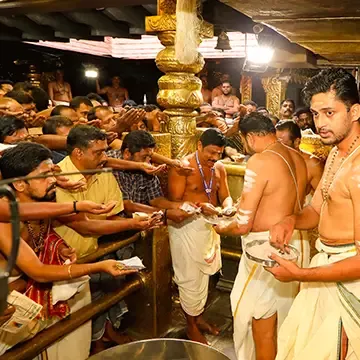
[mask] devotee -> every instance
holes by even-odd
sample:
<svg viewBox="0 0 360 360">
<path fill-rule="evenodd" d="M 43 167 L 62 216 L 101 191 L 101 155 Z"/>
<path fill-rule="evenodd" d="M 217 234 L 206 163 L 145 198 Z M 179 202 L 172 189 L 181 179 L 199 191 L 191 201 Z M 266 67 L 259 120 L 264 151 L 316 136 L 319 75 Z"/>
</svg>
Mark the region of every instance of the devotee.
<svg viewBox="0 0 360 360">
<path fill-rule="evenodd" d="M 269 117 L 270 115 L 269 111 L 264 107 L 257 107 L 256 111 L 265 116 Z M 255 106 L 257 106 L 256 104 L 255 102 Z"/>
<path fill-rule="evenodd" d="M 226 133 L 228 129 L 228 127 L 223 116 L 219 115 L 221 110 L 224 114 L 224 111 L 221 109 L 215 109 L 210 112 L 206 113 L 204 113 L 196 117 L 196 126 L 199 127 L 204 127 L 208 128 L 213 127 L 218 128 L 222 133 Z"/>
<path fill-rule="evenodd" d="M 295 111 L 294 115 L 295 121 L 300 128 L 301 130 L 312 129 L 315 134 L 316 130 L 313 119 L 313 116 L 310 110 L 310 108 L 301 108 Z"/>
<path fill-rule="evenodd" d="M 57 105 L 52 109 L 50 117 L 51 116 L 63 116 L 69 118 L 74 124 L 79 122 L 79 117 L 75 109 L 71 108 L 70 106 L 64 105 Z"/>
<path fill-rule="evenodd" d="M 123 102 L 122 107 L 128 110 L 132 108 L 137 106 L 136 102 L 132 100 L 128 99 L 129 100 L 126 100 Z"/>
<path fill-rule="evenodd" d="M 42 128 L 42 133 L 45 134 L 57 135 L 64 136 L 68 136 L 69 133 L 71 129 L 74 125 L 72 121 L 68 118 L 64 116 L 52 116 L 45 122 Z"/>
<path fill-rule="evenodd" d="M 283 244 L 288 242 L 289 236 L 293 229 L 308 229 L 319 225 L 319 238 L 316 244 L 319 254 L 315 255 L 308 269 L 300 269 L 295 264 L 279 259 L 275 254 L 270 256 L 280 265 L 268 270 L 280 281 L 302 281 L 302 289 L 296 299 L 279 333 L 278 351 L 277 360 L 289 359 L 289 354 L 295 359 L 311 358 L 321 360 L 336 358 L 343 360 L 360 358 L 359 340 L 360 326 L 358 306 L 360 297 L 359 238 L 359 205 L 360 127 L 359 123 L 360 113 L 359 95 L 355 78 L 346 69 L 325 69 L 308 81 L 303 90 L 304 100 L 310 107 L 322 142 L 326 145 L 335 145 L 328 158 L 323 176 L 310 205 L 306 207 L 302 211 L 286 217 L 271 229 L 271 240 L 276 247 L 283 248 Z M 319 343 L 319 339 L 327 340 Z"/>
<path fill-rule="evenodd" d="M 181 307 L 185 314 L 187 322 L 187 335 L 190 340 L 196 341 L 206 344 L 207 342 L 200 330 L 206 331 L 214 335 L 219 335 L 219 329 L 207 323 L 202 316 L 208 296 L 209 277 L 219 271 L 221 267 L 220 238 L 202 216 L 194 216 L 178 224 L 169 222 L 168 226 L 175 281 L 179 289 Z M 226 141 L 225 137 L 216 129 L 208 129 L 201 135 L 196 152 L 184 158 L 183 163 L 194 168 L 194 172 L 187 176 L 179 175 L 176 169 L 170 169 L 168 181 L 169 199 L 178 202 L 188 202 L 197 203 L 204 216 L 213 216 L 219 214 L 218 205 L 227 211 L 232 211 L 232 198 L 230 197 L 224 165 L 220 162 Z M 197 208 L 191 207 L 193 212 Z"/>
<path fill-rule="evenodd" d="M 89 112 L 87 116 L 88 121 L 99 120 L 101 121 L 100 126 L 101 128 L 106 130 L 107 131 L 113 131 L 117 125 L 116 116 L 111 106 L 97 106 L 92 108 Z"/>
<path fill-rule="evenodd" d="M 203 98 L 203 102 L 207 103 L 211 103 L 212 101 L 212 92 L 208 87 L 208 80 L 206 75 L 204 74 L 199 77 L 202 83 L 202 88 L 201 90 Z"/>
<path fill-rule="evenodd" d="M 69 105 L 72 99 L 72 93 L 70 84 L 64 80 L 64 71 L 58 68 L 55 72 L 55 81 L 49 82 L 48 87 L 48 93 L 51 100 L 54 106 L 61 105 Z"/>
<path fill-rule="evenodd" d="M 26 140 L 48 145 L 48 147 L 55 147 L 55 150 L 59 150 L 57 148 L 65 139 L 58 138 L 54 137 L 48 137 L 43 135 L 34 137 L 30 136 L 23 120 L 13 116 L 0 116 L 0 143 L 10 145 L 15 145 L 18 143 Z M 56 163 L 60 162 L 65 157 L 57 151 L 52 151 L 53 160 Z"/>
<path fill-rule="evenodd" d="M 73 263 L 76 259 L 72 255 L 72 251 L 53 230 L 54 223 L 62 218 L 48 220 L 40 220 L 21 223 L 21 243 L 16 263 L 18 268 L 15 272 L 21 275 L 18 270 L 24 272 L 29 278 L 27 286 L 26 296 L 43 306 L 39 316 L 15 334 L 0 330 L 0 343 L 2 353 L 18 343 L 31 338 L 47 327 L 66 317 L 72 312 L 90 303 L 89 290 L 85 280 L 83 289 L 78 295 L 72 296 L 53 305 L 51 300 L 54 293 L 53 281 L 68 281 L 80 277 L 104 271 L 114 276 L 123 275 L 129 273 L 118 270 L 115 261 L 111 260 L 90 264 L 77 265 Z M 22 176 L 34 176 L 52 172 L 51 152 L 41 145 L 29 143 L 22 143 L 16 147 L 5 151 L 0 160 L 1 176 L 5 179 Z M 34 204 L 54 200 L 55 196 L 56 179 L 51 176 L 47 178 L 13 182 L 12 186 L 20 203 L 30 203 Z M 85 324 L 74 333 L 69 335 L 62 341 L 47 349 L 47 358 L 56 359 L 58 351 L 64 351 L 61 345 L 66 346 L 66 351 L 78 360 L 84 360 L 89 356 L 90 332 L 89 324 Z M 7 223 L 0 223 L 0 253 L 5 256 L 9 256 L 11 249 L 11 225 Z M 73 208 L 72 213 L 79 211 L 92 211 L 90 202 L 72 203 Z M 79 217 L 84 216 L 79 214 L 61 219 L 69 224 L 78 218 L 78 225 L 87 221 L 79 221 Z M 113 204 L 109 206 L 101 206 L 99 213 L 107 212 L 113 208 Z M 64 263 L 67 259 L 71 261 L 69 265 Z M 79 226 L 75 226 L 79 232 Z M 87 228 L 86 224 L 83 228 Z"/>
<path fill-rule="evenodd" d="M 220 81 L 219 85 L 212 90 L 212 94 L 211 101 L 212 103 L 214 101 L 215 97 L 223 95 L 222 94 L 222 83 L 225 82 L 230 82 L 230 75 L 226 73 L 223 73 L 220 77 Z M 233 93 L 234 96 L 236 92 L 233 92 Z M 231 90 L 233 91 L 233 89 Z"/>
<path fill-rule="evenodd" d="M 231 90 L 232 88 L 230 83 L 228 82 L 223 82 L 222 85 L 221 89 L 222 93 L 220 96 L 215 97 L 212 103 L 212 107 L 215 108 L 219 108 L 224 110 L 226 114 L 226 117 L 232 118 L 233 114 L 239 111 L 240 102 L 238 98 L 236 96 L 232 95 L 231 94 Z"/>
<path fill-rule="evenodd" d="M 37 112 L 40 112 L 49 108 L 50 99 L 46 91 L 39 87 L 35 86 L 34 86 L 31 91 L 30 95 L 33 97 L 35 104 Z"/>
<path fill-rule="evenodd" d="M 88 113 L 92 107 L 93 107 L 91 102 L 87 97 L 83 96 L 78 96 L 74 98 L 73 98 L 70 103 L 70 107 L 76 111 L 78 118 L 78 122 L 83 123 L 87 123 L 87 117 Z"/>
<path fill-rule="evenodd" d="M 109 173 L 102 173 L 93 175 L 80 175 L 68 176 L 73 180 L 81 180 L 85 183 L 84 187 L 76 191 L 68 191 L 64 189 L 57 188 L 57 202 L 76 201 L 82 199 L 103 203 L 115 200 L 117 204 L 113 210 L 104 216 L 97 216 L 91 215 L 91 218 L 102 219 L 106 224 L 105 228 L 99 229 L 98 236 L 82 236 L 69 227 L 63 226 L 56 229 L 57 233 L 65 240 L 68 245 L 75 249 L 79 258 L 83 257 L 96 251 L 98 247 L 98 238 L 102 235 L 108 235 L 127 230 L 144 230 L 149 229 L 159 224 L 159 217 L 155 217 L 144 220 L 140 218 L 124 219 L 117 215 L 123 211 L 123 203 L 121 191 L 113 174 Z M 102 168 L 107 163 L 106 151 L 108 147 L 105 134 L 100 130 L 91 126 L 79 125 L 71 129 L 67 139 L 68 155 L 59 165 L 63 172 Z M 119 345 L 128 339 L 116 331 L 120 325 L 122 316 L 127 310 L 125 302 L 121 302 L 112 307 L 109 311 L 93 319 L 92 337 L 94 353 L 104 349 L 104 342 L 108 337 Z M 105 275 L 91 278 L 92 294 L 93 300 L 100 298 L 110 290 L 123 286 L 121 281 L 115 282 L 113 278 Z M 131 245 L 116 253 L 107 255 L 107 258 L 114 258 L 120 260 L 131 256 L 132 248 Z"/>
<path fill-rule="evenodd" d="M 12 115 L 20 118 L 24 117 L 24 110 L 22 106 L 15 100 L 11 98 L 5 97 L 0 97 L 0 114 L 5 115 Z"/>
<path fill-rule="evenodd" d="M 19 91 L 14 90 L 6 94 L 6 98 L 11 98 L 15 100 L 22 106 L 24 114 L 23 115 L 23 119 L 28 127 L 31 127 L 36 114 L 36 106 L 34 102 L 34 99 L 27 93 L 23 91 L 19 90 Z"/>
<path fill-rule="evenodd" d="M 149 175 L 143 172 L 133 171 L 116 171 L 114 173 L 122 192 L 125 212 L 130 215 L 135 212 L 141 212 L 151 214 L 160 210 L 163 210 L 166 218 L 178 222 L 183 221 L 188 215 L 186 212 L 180 209 L 184 202 L 176 202 L 170 201 L 164 197 L 158 177 Z M 154 155 L 154 150 L 156 146 L 155 140 L 151 134 L 145 131 L 138 131 L 133 131 L 126 135 L 122 144 L 121 151 L 117 150 L 111 150 L 107 152 L 108 157 L 118 158 L 131 161 L 146 163 L 150 163 Z"/>
<path fill-rule="evenodd" d="M 292 148 L 298 151 L 301 155 L 305 161 L 307 169 L 307 181 L 308 185 L 307 187 L 306 194 L 314 193 L 321 179 L 323 173 L 324 167 L 323 162 L 315 157 L 305 153 L 300 150 L 299 148 L 301 140 L 301 131 L 298 125 L 293 122 L 294 121 L 283 121 L 279 122 L 276 126 L 276 136 L 283 144 Z"/>
<path fill-rule="evenodd" d="M 246 153 L 253 155 L 248 159 L 244 180 L 244 185 L 241 197 L 238 203 L 238 214 L 236 220 L 229 225 L 219 225 L 215 228 L 220 234 L 242 235 L 242 248 L 245 249 L 248 243 L 257 240 L 268 240 L 270 228 L 285 216 L 301 209 L 305 198 L 306 182 L 306 165 L 301 155 L 277 141 L 275 128 L 270 119 L 254 111 L 245 117 L 239 124 L 242 138 Z M 297 283 L 284 284 L 274 278 L 262 266 L 243 256 L 240 261 L 239 270 L 231 294 L 231 305 L 234 322 L 234 340 L 237 359 L 256 360 L 254 359 L 274 360 L 276 355 L 276 342 L 277 326 L 281 326 L 298 291 L 299 287 Z M 299 262 L 304 266 L 308 265 L 309 244 L 303 240 L 303 235 L 297 231 L 292 234 L 292 243 L 300 252 Z M 306 251 L 300 251 L 307 245 Z M 281 178 L 281 186 L 278 185 Z"/>
<path fill-rule="evenodd" d="M 115 107 L 121 107 L 123 104 L 125 100 L 129 100 L 129 96 L 128 91 L 126 88 L 122 87 L 121 80 L 122 79 L 118 76 L 114 76 L 112 79 L 112 86 L 107 86 L 103 88 L 100 88 L 100 85 L 98 80 L 96 80 L 96 90 L 98 94 L 106 94 L 108 98 L 109 105 Z"/>
<path fill-rule="evenodd" d="M 169 119 L 168 115 L 167 115 L 158 108 L 158 106 L 151 104 L 144 106 L 144 110 L 146 111 L 145 117 L 145 121 L 150 132 L 159 132 L 160 130 L 161 123 L 167 123 Z"/>
<path fill-rule="evenodd" d="M 293 100 L 289 99 L 286 99 L 281 102 L 280 106 L 279 119 L 282 120 L 291 120 L 295 109 L 295 104 Z"/>
<path fill-rule="evenodd" d="M 33 99 L 35 103 L 37 112 L 38 111 L 42 111 L 48 108 L 49 106 L 49 99 L 50 101 L 48 94 L 41 88 L 32 84 L 32 83 L 25 81 L 27 82 L 20 82 L 15 84 L 13 90 L 16 91 L 22 91 L 28 93 Z"/>
<path fill-rule="evenodd" d="M 280 121 L 278 117 L 274 115 L 269 115 L 268 117 L 270 118 L 274 126 L 276 126 L 276 124 Z"/>
<path fill-rule="evenodd" d="M 205 114 L 211 111 L 212 111 L 212 105 L 211 107 L 210 103 L 202 103 L 200 106 L 200 114 Z"/>
<path fill-rule="evenodd" d="M 9 80 L 0 80 L 0 98 L 5 96 L 5 94 L 12 91 L 13 89 L 13 82 Z"/>
<path fill-rule="evenodd" d="M 247 110 L 247 114 L 249 114 L 253 112 L 257 111 L 258 105 L 253 101 L 245 101 L 243 105 L 245 106 Z"/>
<path fill-rule="evenodd" d="M 85 95 L 89 98 L 93 105 L 93 107 L 100 106 L 108 106 L 107 102 L 99 95 L 95 93 L 90 93 L 87 95 Z"/>
<path fill-rule="evenodd" d="M 0 116 L 0 143 L 5 144 L 15 144 L 19 142 L 24 141 L 29 135 L 24 123 L 22 120 L 10 115 L 6 116 Z"/>
</svg>

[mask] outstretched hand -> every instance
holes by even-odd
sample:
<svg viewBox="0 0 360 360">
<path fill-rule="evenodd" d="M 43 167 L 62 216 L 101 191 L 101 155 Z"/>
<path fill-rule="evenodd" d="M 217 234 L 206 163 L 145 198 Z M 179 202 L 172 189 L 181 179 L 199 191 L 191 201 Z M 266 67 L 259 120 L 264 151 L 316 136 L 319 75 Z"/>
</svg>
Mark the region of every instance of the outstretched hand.
<svg viewBox="0 0 360 360">
<path fill-rule="evenodd" d="M 107 214 L 113 210 L 117 203 L 117 201 L 112 201 L 106 204 L 99 204 L 91 201 L 85 200 L 77 202 L 76 207 L 78 211 L 83 212 L 89 213 L 97 215 Z"/>
<path fill-rule="evenodd" d="M 139 271 L 137 270 L 130 269 L 132 270 L 121 269 L 118 265 L 118 262 L 115 260 L 106 260 L 101 262 L 100 263 L 101 267 L 103 272 L 105 272 L 115 277 L 119 276 L 123 276 L 131 274 L 136 273 Z"/>
<path fill-rule="evenodd" d="M 158 165 L 160 166 L 155 166 L 151 164 L 147 163 L 143 163 L 142 166 L 142 171 L 150 175 L 157 175 L 165 171 L 167 166 L 166 164 Z"/>
<path fill-rule="evenodd" d="M 292 262 L 293 261 L 286 260 L 277 255 L 273 253 L 268 257 L 271 259 L 276 261 L 278 265 L 274 267 L 270 268 L 265 268 L 268 272 L 272 273 L 275 278 L 280 281 L 283 282 L 300 281 L 301 273 L 301 268 L 298 267 L 296 263 Z"/>
</svg>

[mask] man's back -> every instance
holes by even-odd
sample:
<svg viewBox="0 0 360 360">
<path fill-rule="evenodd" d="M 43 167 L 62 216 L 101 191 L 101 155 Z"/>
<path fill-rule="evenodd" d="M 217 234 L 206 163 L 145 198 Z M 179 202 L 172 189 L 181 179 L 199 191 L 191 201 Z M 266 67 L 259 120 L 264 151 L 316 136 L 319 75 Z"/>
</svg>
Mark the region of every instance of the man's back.
<svg viewBox="0 0 360 360">
<path fill-rule="evenodd" d="M 273 225 L 286 216 L 291 214 L 295 211 L 299 211 L 299 206 L 303 204 L 306 192 L 307 176 L 307 171 L 305 162 L 301 156 L 296 151 L 281 144 L 277 144 L 261 153 L 257 154 L 253 156 L 252 162 L 257 162 L 261 167 L 260 173 L 257 174 L 258 179 L 265 182 L 262 195 L 256 213 L 252 230 L 256 232 L 268 230 Z"/>
</svg>

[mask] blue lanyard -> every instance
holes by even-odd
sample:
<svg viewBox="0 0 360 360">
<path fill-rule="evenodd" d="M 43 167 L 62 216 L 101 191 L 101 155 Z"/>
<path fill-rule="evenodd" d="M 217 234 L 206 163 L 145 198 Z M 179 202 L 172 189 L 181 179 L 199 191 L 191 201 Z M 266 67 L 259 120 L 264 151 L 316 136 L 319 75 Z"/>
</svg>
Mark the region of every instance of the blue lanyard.
<svg viewBox="0 0 360 360">
<path fill-rule="evenodd" d="M 204 173 L 198 157 L 198 153 L 196 150 L 196 153 L 195 153 L 197 165 L 199 169 L 203 182 L 205 191 L 207 196 L 209 200 L 209 202 L 211 202 L 212 184 L 213 186 L 214 171 L 215 171 L 214 167 L 212 168 L 211 169 L 211 175 L 210 184 L 208 185 L 205 179 Z"/>
</svg>

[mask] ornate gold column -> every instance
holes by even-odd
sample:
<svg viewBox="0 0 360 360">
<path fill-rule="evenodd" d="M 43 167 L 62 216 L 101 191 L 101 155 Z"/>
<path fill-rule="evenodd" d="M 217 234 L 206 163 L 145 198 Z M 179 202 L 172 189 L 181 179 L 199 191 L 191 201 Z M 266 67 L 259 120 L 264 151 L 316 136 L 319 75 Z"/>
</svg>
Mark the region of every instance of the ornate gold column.
<svg viewBox="0 0 360 360">
<path fill-rule="evenodd" d="M 252 80 L 251 76 L 243 75 L 242 74 L 240 85 L 241 99 L 241 103 L 252 100 Z"/>
<path fill-rule="evenodd" d="M 279 80 L 278 77 L 269 77 L 262 79 L 262 84 L 266 94 L 266 107 L 270 113 L 276 116 L 279 116 L 280 105 L 281 101 L 285 99 L 285 95 L 288 82 L 284 80 Z"/>
<path fill-rule="evenodd" d="M 174 47 L 176 30 L 176 0 L 158 0 L 158 16 L 146 17 L 146 31 L 149 33 L 156 33 L 162 44 L 165 48 L 159 52 L 156 58 L 156 65 L 165 75 L 158 80 L 159 90 L 157 101 L 164 108 L 170 119 L 167 125 L 167 130 L 171 134 L 172 158 L 180 158 L 194 151 L 196 146 L 196 140 L 195 136 L 196 126 L 195 116 L 198 114 L 193 110 L 200 106 L 203 101 L 201 91 L 201 81 L 194 75 L 200 72 L 204 65 L 204 60 L 200 52 L 194 63 L 187 65 L 181 64 L 176 60 Z M 200 32 L 202 37 L 213 37 L 213 26 L 203 21 Z"/>
</svg>

